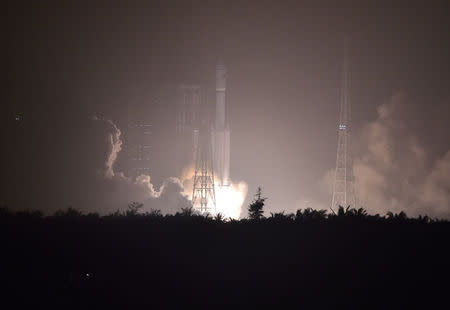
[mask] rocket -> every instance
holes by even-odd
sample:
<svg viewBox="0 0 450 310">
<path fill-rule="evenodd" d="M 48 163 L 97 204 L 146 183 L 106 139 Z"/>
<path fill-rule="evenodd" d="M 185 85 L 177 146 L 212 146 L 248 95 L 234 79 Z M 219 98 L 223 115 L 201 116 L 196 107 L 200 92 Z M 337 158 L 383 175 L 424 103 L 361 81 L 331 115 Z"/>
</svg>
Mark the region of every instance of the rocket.
<svg viewBox="0 0 450 310">
<path fill-rule="evenodd" d="M 219 61 L 216 66 L 216 104 L 215 123 L 213 127 L 212 134 L 213 156 L 213 163 L 216 176 L 220 186 L 228 186 L 230 182 L 229 180 L 230 158 L 230 131 L 226 116 L 226 96 L 225 98 L 226 90 L 226 68 L 224 64 Z"/>
</svg>

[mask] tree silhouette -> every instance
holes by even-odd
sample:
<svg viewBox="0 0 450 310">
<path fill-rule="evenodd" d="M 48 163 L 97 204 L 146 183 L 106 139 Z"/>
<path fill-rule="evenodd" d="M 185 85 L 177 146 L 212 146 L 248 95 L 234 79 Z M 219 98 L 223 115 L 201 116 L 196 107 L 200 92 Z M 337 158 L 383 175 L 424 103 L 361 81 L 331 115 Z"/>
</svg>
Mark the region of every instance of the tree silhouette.
<svg viewBox="0 0 450 310">
<path fill-rule="evenodd" d="M 181 212 L 177 212 L 176 215 L 179 216 L 187 217 L 191 217 L 195 215 L 195 211 L 193 207 L 192 206 L 188 206 L 190 207 L 181 208 Z"/>
<path fill-rule="evenodd" d="M 258 220 L 262 218 L 264 213 L 263 208 L 265 203 L 266 197 L 262 197 L 261 187 L 258 187 L 255 196 L 255 198 L 252 203 L 248 206 L 249 218 L 252 220 Z"/>
<path fill-rule="evenodd" d="M 151 209 L 150 211 L 145 213 L 145 215 L 150 217 L 157 218 L 162 218 L 163 216 L 161 210 L 157 209 Z"/>
<path fill-rule="evenodd" d="M 358 217 L 363 218 L 367 217 L 368 214 L 366 210 L 362 208 L 360 208 L 356 210 L 355 215 Z"/>
<path fill-rule="evenodd" d="M 216 214 L 214 218 L 214 220 L 218 223 L 223 223 L 225 220 L 225 218 L 223 214 L 219 212 L 219 213 Z"/>
<path fill-rule="evenodd" d="M 1 206 L 0 209 L 0 217 L 4 216 L 3 217 L 14 215 L 13 214 L 6 206 L 5 206 Z"/>
<path fill-rule="evenodd" d="M 326 210 L 316 210 L 311 208 L 307 208 L 302 211 L 301 209 L 297 210 L 296 214 L 295 215 L 295 219 L 297 222 L 306 221 L 323 221 L 327 219 L 327 217 Z"/>
<path fill-rule="evenodd" d="M 128 216 L 136 216 L 141 208 L 143 207 L 143 203 L 135 202 L 131 202 L 128 206 L 128 210 L 126 210 L 125 215 Z"/>
<path fill-rule="evenodd" d="M 69 217 L 73 218 L 77 217 L 81 217 L 83 214 L 82 212 L 72 207 L 69 207 L 65 210 L 57 210 L 53 215 L 56 217 Z"/>
<path fill-rule="evenodd" d="M 34 218 L 39 218 L 43 217 L 43 213 L 39 210 L 24 210 L 22 211 L 17 211 L 16 214 L 18 216 Z"/>
</svg>

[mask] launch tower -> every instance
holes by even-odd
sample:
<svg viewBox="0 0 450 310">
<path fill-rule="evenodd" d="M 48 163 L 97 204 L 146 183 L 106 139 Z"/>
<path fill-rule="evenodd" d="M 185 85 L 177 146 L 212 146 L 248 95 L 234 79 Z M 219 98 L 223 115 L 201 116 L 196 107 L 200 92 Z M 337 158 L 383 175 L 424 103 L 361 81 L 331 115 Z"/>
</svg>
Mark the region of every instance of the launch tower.
<svg viewBox="0 0 450 310">
<path fill-rule="evenodd" d="M 214 176 L 212 150 L 212 146 L 210 142 L 209 136 L 204 123 L 200 130 L 196 130 L 196 138 L 194 142 L 195 154 L 195 167 L 193 191 L 192 198 L 192 202 L 194 209 L 203 213 L 207 212 L 212 213 L 216 213 L 216 204 L 215 191 Z"/>
<path fill-rule="evenodd" d="M 356 207 L 356 201 L 354 189 L 354 182 L 351 149 L 351 134 L 350 107 L 348 96 L 348 83 L 349 79 L 348 74 L 348 61 L 347 40 L 344 41 L 344 57 L 342 75 L 342 81 L 340 101 L 340 109 L 338 129 L 338 139 L 335 176 L 332 200 L 331 206 L 332 210 L 340 206 L 345 207 L 349 206 Z"/>
</svg>

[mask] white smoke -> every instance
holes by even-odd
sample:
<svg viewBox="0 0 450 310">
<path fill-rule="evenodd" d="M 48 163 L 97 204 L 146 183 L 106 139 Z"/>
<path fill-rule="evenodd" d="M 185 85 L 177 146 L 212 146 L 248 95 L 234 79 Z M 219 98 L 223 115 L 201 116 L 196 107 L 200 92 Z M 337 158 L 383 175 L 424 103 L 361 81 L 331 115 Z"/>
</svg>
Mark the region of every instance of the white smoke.
<svg viewBox="0 0 450 310">
<path fill-rule="evenodd" d="M 101 120 L 109 124 L 112 128 L 112 132 L 108 132 L 108 140 L 110 147 L 109 153 L 107 159 L 105 163 L 105 169 L 104 174 L 106 178 L 112 178 L 115 174 L 113 167 L 114 164 L 117 159 L 119 153 L 122 149 L 121 131 L 112 120 L 102 118 L 95 115 L 91 119 L 95 121 Z"/>
<path fill-rule="evenodd" d="M 365 125 L 359 136 L 355 140 L 354 162 L 355 186 L 359 204 L 373 213 L 399 212 L 404 211 L 411 216 L 422 214 L 439 217 L 450 217 L 450 150 L 441 158 L 433 159 L 414 133 L 410 121 L 415 119 L 413 105 L 409 104 L 407 96 L 403 93 L 397 93 L 386 103 L 379 106 L 377 110 L 378 115 L 376 120 Z"/>
<path fill-rule="evenodd" d="M 426 149 L 415 133 L 413 123 L 423 117 L 409 101 L 408 96 L 404 93 L 400 92 L 393 95 L 388 102 L 381 105 L 377 108 L 377 118 L 373 121 L 365 124 L 360 132 L 353 137 L 353 168 L 355 179 L 355 188 L 357 199 L 357 207 L 363 207 L 370 213 L 376 213 L 385 214 L 389 211 L 396 212 L 404 211 L 409 216 L 427 215 L 433 217 L 450 218 L 450 149 L 441 157 L 433 157 L 431 152 Z M 323 197 L 331 198 L 335 172 L 333 168 L 325 174 L 320 183 L 321 193 Z M 329 199 L 324 199 L 324 203 L 320 204 L 321 208 L 330 204 Z"/>
<path fill-rule="evenodd" d="M 418 211 L 422 213 L 427 213 L 428 210 L 432 210 L 435 215 L 450 218 L 450 151 L 448 151 L 443 158 L 436 161 L 430 174 L 428 174 L 422 187 L 422 192 L 420 193 L 421 207 Z"/>
<path fill-rule="evenodd" d="M 165 213 L 172 213 L 180 210 L 180 208 L 192 206 L 184 191 L 183 186 L 178 178 L 170 177 L 165 180 L 159 190 L 155 190 L 154 186 L 149 175 L 141 174 L 135 179 L 130 178 L 120 171 L 114 170 L 114 165 L 122 148 L 121 132 L 117 125 L 112 120 L 94 117 L 93 120 L 103 121 L 109 124 L 110 130 L 108 134 L 109 149 L 105 163 L 103 172 L 104 180 L 112 185 L 113 191 L 106 194 L 110 197 L 104 197 L 104 199 L 110 202 L 110 205 L 115 205 L 119 208 L 124 207 L 129 203 L 133 201 L 144 203 L 144 211 L 152 209 L 158 209 Z"/>
</svg>

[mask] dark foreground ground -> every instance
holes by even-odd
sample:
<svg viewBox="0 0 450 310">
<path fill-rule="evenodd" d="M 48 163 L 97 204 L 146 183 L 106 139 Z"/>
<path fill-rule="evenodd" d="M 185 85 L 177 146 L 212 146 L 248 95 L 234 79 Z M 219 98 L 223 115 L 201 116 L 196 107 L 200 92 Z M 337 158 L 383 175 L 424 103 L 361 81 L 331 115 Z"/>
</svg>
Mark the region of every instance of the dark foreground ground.
<svg viewBox="0 0 450 310">
<path fill-rule="evenodd" d="M 274 309 L 295 307 L 304 309 L 329 308 L 346 305 L 361 309 L 371 306 L 378 308 L 405 308 L 422 305 L 428 308 L 448 307 L 450 295 L 449 286 L 450 255 L 449 250 L 450 224 L 446 222 L 427 223 L 423 221 L 402 219 L 381 220 L 353 217 L 337 217 L 331 220 L 272 219 L 256 222 L 247 221 L 223 223 L 198 217 L 115 216 L 100 218 L 93 216 L 65 216 L 53 217 L 25 216 L 0 216 L 2 303 L 11 305 L 2 309 L 24 308 L 92 309 L 115 308 L 132 309 L 144 307 L 148 309 L 163 308 L 187 309 L 191 306 L 213 309 L 234 307 L 252 309 L 262 306 Z"/>
</svg>

